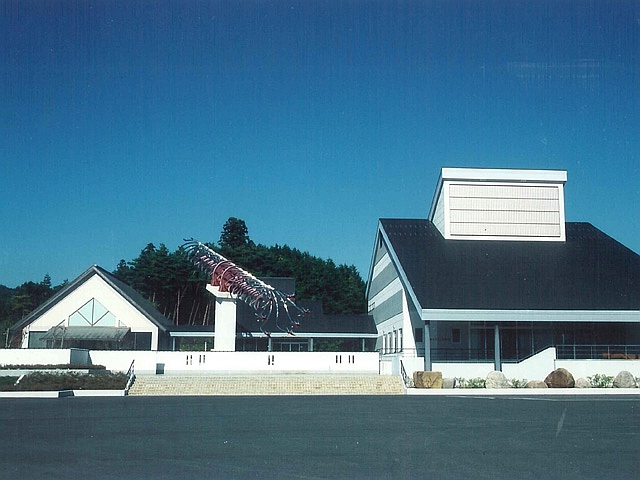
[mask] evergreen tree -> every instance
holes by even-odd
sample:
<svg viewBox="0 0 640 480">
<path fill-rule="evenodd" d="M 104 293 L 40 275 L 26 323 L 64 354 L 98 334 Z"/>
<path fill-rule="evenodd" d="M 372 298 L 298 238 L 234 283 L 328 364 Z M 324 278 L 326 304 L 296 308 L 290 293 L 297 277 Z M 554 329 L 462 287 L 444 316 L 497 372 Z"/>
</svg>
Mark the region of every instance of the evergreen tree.
<svg viewBox="0 0 640 480">
<path fill-rule="evenodd" d="M 223 249 L 233 249 L 250 246 L 252 243 L 249 238 L 247 226 L 244 221 L 235 217 L 230 217 L 225 223 L 222 230 L 219 241 L 219 246 Z"/>
</svg>

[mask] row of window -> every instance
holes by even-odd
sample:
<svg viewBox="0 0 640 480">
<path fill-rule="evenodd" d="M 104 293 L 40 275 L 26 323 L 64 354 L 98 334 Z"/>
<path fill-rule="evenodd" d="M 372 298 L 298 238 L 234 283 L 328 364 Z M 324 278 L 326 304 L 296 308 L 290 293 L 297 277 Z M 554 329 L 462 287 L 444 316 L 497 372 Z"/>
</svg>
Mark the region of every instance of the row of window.
<svg viewBox="0 0 640 480">
<path fill-rule="evenodd" d="M 392 331 L 382 335 L 382 353 L 395 353 L 403 351 L 403 345 L 404 341 L 403 336 L 403 330 L 404 329 L 400 328 Z"/>
<path fill-rule="evenodd" d="M 399 328 L 390 332 L 382 334 L 382 353 L 395 353 L 402 352 L 404 347 L 403 333 L 403 329 Z M 424 341 L 424 329 L 418 326 L 414 331 L 414 340 L 416 344 L 423 343 Z M 461 342 L 461 330 L 458 328 L 451 328 L 451 343 L 458 344 Z"/>
</svg>

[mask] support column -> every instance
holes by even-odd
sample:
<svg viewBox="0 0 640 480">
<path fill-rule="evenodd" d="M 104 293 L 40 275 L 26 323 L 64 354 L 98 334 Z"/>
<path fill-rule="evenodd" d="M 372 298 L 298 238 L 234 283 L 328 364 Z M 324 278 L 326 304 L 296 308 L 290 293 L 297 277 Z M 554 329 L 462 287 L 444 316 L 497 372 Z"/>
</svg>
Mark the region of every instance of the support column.
<svg viewBox="0 0 640 480">
<path fill-rule="evenodd" d="M 425 348 L 424 365 L 424 371 L 432 371 L 431 352 L 430 325 L 430 321 L 426 321 L 424 325 L 424 334 L 423 336 Z"/>
<path fill-rule="evenodd" d="M 501 359 L 500 344 L 501 344 L 500 339 L 500 333 L 499 326 L 497 323 L 494 327 L 494 347 L 495 351 L 494 356 L 494 370 L 498 371 L 502 371 Z"/>
<path fill-rule="evenodd" d="M 218 287 L 207 285 L 206 289 L 215 296 L 215 333 L 213 351 L 235 351 L 236 331 L 236 299 L 231 297 L 230 293 L 220 292 Z"/>
</svg>

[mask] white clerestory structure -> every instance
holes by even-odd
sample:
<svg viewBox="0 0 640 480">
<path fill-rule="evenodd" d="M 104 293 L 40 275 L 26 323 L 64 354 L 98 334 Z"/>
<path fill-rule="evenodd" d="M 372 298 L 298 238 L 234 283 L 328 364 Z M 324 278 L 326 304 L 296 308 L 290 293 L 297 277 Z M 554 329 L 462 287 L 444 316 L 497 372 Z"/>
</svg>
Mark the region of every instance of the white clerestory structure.
<svg viewBox="0 0 640 480">
<path fill-rule="evenodd" d="M 488 240 L 565 241 L 564 186 L 567 180 L 567 172 L 562 170 L 530 170 L 455 168 L 442 168 L 441 173 L 428 217 L 446 239 L 471 240 Z"/>
</svg>

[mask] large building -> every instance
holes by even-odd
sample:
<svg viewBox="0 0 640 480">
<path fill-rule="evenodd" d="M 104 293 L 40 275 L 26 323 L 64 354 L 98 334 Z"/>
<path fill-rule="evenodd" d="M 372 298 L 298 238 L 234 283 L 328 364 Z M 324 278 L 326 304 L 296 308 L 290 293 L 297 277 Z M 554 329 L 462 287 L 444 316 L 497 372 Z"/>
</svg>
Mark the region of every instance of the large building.
<svg viewBox="0 0 640 480">
<path fill-rule="evenodd" d="M 565 171 L 491 169 L 442 168 L 428 217 L 421 219 L 380 219 L 378 227 L 367 290 L 369 312 L 373 315 L 379 335 L 378 347 L 384 357 L 421 358 L 426 370 L 431 370 L 434 363 L 492 361 L 498 371 L 504 362 L 519 362 L 554 346 L 559 357 L 584 358 L 635 357 L 640 351 L 640 256 L 590 224 L 565 221 L 564 200 Z"/>
</svg>

